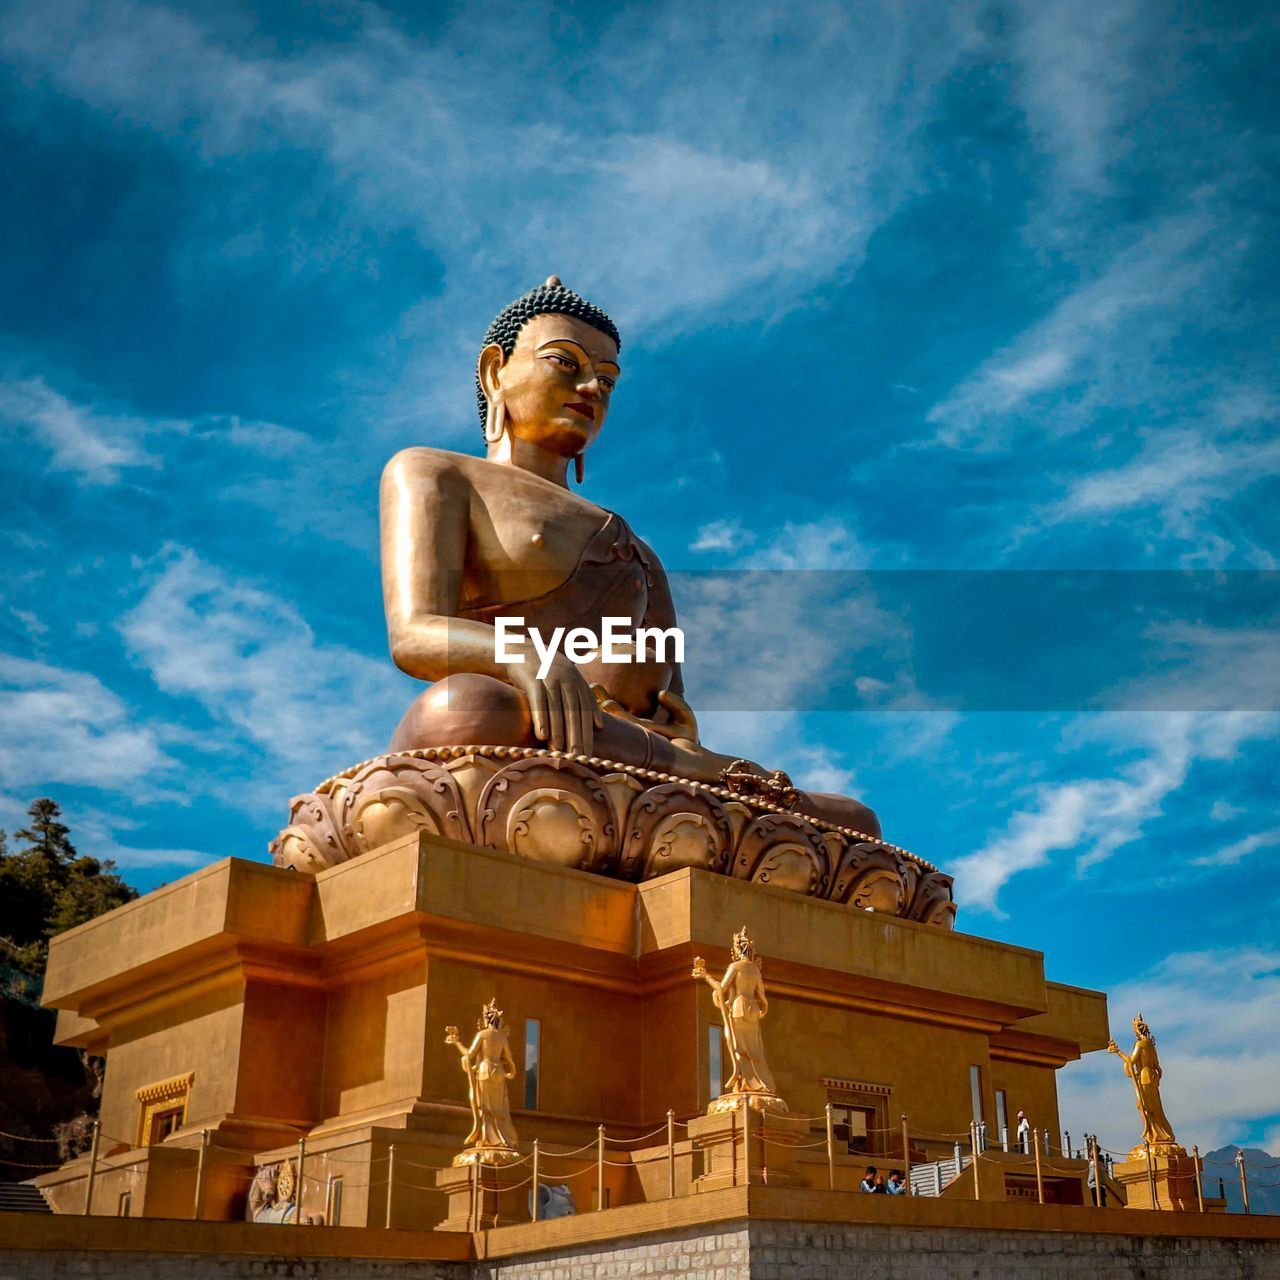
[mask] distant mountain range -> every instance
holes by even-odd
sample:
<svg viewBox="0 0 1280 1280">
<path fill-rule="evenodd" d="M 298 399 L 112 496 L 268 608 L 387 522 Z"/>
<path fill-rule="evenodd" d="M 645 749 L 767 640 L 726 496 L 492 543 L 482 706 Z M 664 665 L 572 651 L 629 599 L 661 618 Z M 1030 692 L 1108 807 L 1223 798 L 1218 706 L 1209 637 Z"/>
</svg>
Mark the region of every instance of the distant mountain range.
<svg viewBox="0 0 1280 1280">
<path fill-rule="evenodd" d="M 1243 1148 L 1249 1192 L 1251 1213 L 1280 1215 L 1280 1157 L 1256 1148 Z M 1235 1145 L 1202 1154 L 1204 1193 L 1216 1197 L 1220 1179 L 1230 1212 L 1243 1212 L 1243 1199 L 1235 1154 L 1243 1149 Z"/>
</svg>

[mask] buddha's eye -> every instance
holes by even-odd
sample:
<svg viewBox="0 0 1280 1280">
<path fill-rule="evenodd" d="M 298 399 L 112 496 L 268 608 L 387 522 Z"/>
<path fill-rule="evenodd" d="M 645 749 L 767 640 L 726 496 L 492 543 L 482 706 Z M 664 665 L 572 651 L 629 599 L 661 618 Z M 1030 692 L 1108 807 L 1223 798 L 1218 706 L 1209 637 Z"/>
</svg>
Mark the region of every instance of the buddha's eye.
<svg viewBox="0 0 1280 1280">
<path fill-rule="evenodd" d="M 545 358 L 558 364 L 565 369 L 576 372 L 578 368 L 578 364 L 570 358 L 564 355 L 554 352 L 548 352 Z"/>
<path fill-rule="evenodd" d="M 598 380 L 601 385 L 605 387 L 608 391 L 612 392 L 616 386 L 616 382 L 613 378 L 606 376 L 598 375 Z"/>
</svg>

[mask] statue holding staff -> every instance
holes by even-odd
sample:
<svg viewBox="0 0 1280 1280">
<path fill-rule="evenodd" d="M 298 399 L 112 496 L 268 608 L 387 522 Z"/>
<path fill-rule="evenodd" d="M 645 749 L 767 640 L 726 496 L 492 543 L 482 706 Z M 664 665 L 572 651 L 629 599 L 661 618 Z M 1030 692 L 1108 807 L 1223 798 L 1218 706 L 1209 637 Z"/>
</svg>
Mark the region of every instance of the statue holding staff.
<svg viewBox="0 0 1280 1280">
<path fill-rule="evenodd" d="M 755 949 L 745 927 L 733 937 L 731 960 L 722 979 L 718 980 L 708 973 L 702 956 L 695 958 L 692 976 L 705 981 L 712 988 L 714 1002 L 722 1017 L 726 1042 L 734 1067 L 725 1088 L 725 1094 L 762 1094 L 777 1098 L 775 1081 L 765 1058 L 761 1024 L 768 1011 L 768 1002 Z"/>
<path fill-rule="evenodd" d="M 1155 1044 L 1148 1025 L 1140 1013 L 1132 1022 L 1136 1038 L 1132 1054 L 1125 1054 L 1112 1039 L 1108 1044 L 1108 1051 L 1117 1054 L 1123 1062 L 1125 1073 L 1133 1082 L 1138 1110 L 1143 1123 L 1143 1141 L 1157 1150 L 1181 1149 L 1175 1138 L 1172 1127 L 1165 1114 L 1160 1094 L 1162 1071 Z"/>
<path fill-rule="evenodd" d="M 478 1021 L 476 1034 L 469 1046 L 460 1039 L 456 1026 L 446 1028 L 446 1043 L 458 1048 L 462 1067 L 468 1078 L 468 1090 L 472 1116 L 472 1127 L 466 1139 L 467 1150 L 454 1162 L 495 1162 L 515 1156 L 518 1138 L 510 1115 L 507 1082 L 515 1077 L 516 1067 L 510 1050 L 508 1034 L 502 1023 L 502 1013 L 493 999 L 486 1004 Z"/>
</svg>

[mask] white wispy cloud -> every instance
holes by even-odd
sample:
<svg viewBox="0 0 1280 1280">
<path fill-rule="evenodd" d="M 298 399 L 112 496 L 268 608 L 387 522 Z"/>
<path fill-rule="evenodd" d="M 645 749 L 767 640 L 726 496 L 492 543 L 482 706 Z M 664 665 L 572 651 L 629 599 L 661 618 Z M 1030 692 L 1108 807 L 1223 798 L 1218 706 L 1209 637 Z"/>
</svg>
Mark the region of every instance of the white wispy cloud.
<svg viewBox="0 0 1280 1280">
<path fill-rule="evenodd" d="M 1261 849 L 1268 849 L 1280 844 L 1280 828 L 1275 828 L 1265 831 L 1257 832 L 1233 842 L 1210 854 L 1192 859 L 1192 866 L 1234 866 Z"/>
<path fill-rule="evenodd" d="M 874 554 L 847 521 L 834 516 L 812 521 L 798 522 L 788 521 L 771 532 L 767 544 L 750 551 L 742 557 L 741 562 L 745 567 L 771 569 L 816 570 L 845 569 L 855 570 L 871 568 Z"/>
<path fill-rule="evenodd" d="M 737 520 L 716 520 L 703 525 L 697 530 L 694 540 L 690 545 L 690 550 L 697 552 L 719 551 L 730 552 L 738 552 L 750 545 L 755 536 Z"/>
<path fill-rule="evenodd" d="M 1146 16 L 1137 0 L 1121 0 L 1093 10 L 1071 4 L 1045 4 L 1030 0 L 1013 6 L 1013 74 L 1015 90 L 1038 150 L 1051 160 L 1059 191 L 1091 196 L 1108 191 L 1113 168 L 1130 152 L 1133 131 L 1125 127 L 1135 109 L 1141 109 L 1144 81 L 1134 74 L 1134 53 L 1144 29 Z"/>
<path fill-rule="evenodd" d="M 1146 972 L 1111 989 L 1108 1000 L 1113 1037 L 1126 1052 L 1134 1041 L 1129 1021 L 1141 1011 L 1153 1030 L 1164 1073 L 1160 1089 L 1167 1113 L 1179 1140 L 1189 1149 L 1194 1142 L 1203 1151 L 1247 1137 L 1255 1118 L 1276 1112 L 1276 1081 L 1280 1076 L 1280 1043 L 1274 1031 L 1280 1023 L 1280 951 L 1227 945 L 1218 949 L 1176 953 L 1155 961 Z M 1097 1131 L 1104 1146 L 1125 1152 L 1142 1138 L 1132 1087 L 1116 1057 L 1095 1052 L 1059 1073 L 1060 1108 L 1064 1125 L 1074 1134 Z"/>
<path fill-rule="evenodd" d="M 237 580 L 184 547 L 169 546 L 142 569 L 150 584 L 140 602 L 120 619 L 119 629 L 133 655 L 165 694 L 195 699 L 214 721 L 288 765 L 287 774 L 299 788 L 382 750 L 413 692 L 410 682 L 396 672 L 389 660 L 319 641 L 295 605 L 252 583 Z"/>
<path fill-rule="evenodd" d="M 98 410 L 71 400 L 47 384 L 41 377 L 0 382 L 0 419 L 13 441 L 28 432 L 48 451 L 50 471 L 70 472 L 83 484 L 116 484 L 125 468 L 160 467 L 160 458 L 144 449 L 142 441 L 150 425 L 137 417 Z"/>
<path fill-rule="evenodd" d="M 1216 564 L 1242 553 L 1261 567 L 1274 567 L 1274 549 L 1249 544 L 1246 539 L 1225 537 L 1207 524 L 1227 500 L 1280 473 L 1280 441 L 1273 436 L 1223 432 L 1211 422 L 1189 429 L 1139 432 L 1137 452 L 1121 466 L 1083 471 L 1066 479 L 1064 497 L 1039 509 L 1034 517 L 1042 528 L 1072 522 L 1098 524 L 1146 510 L 1156 513 L 1167 544 L 1186 546 L 1181 562 Z"/>
<path fill-rule="evenodd" d="M 953 4 L 942 17 L 889 6 L 849 16 L 817 4 L 745 21 L 736 9 L 693 15 L 674 5 L 654 9 L 639 29 L 627 15 L 603 16 L 580 79 L 562 75 L 564 52 L 535 12 L 476 13 L 430 40 L 410 36 L 376 5 L 363 6 L 337 39 L 275 51 L 215 16 L 123 0 L 12 5 L 0 25 L 0 55 L 125 128 L 146 131 L 179 149 L 187 162 L 209 166 L 293 150 L 319 169 L 305 180 L 326 196 L 338 191 L 345 221 L 385 232 L 406 229 L 425 244 L 449 246 L 443 292 L 404 315 L 398 336 L 430 338 L 381 407 L 384 421 L 426 416 L 461 423 L 475 336 L 516 280 L 531 285 L 552 270 L 657 342 L 722 317 L 731 300 L 739 314 L 768 319 L 805 303 L 813 285 L 857 264 L 872 233 L 924 178 L 907 144 L 972 36 L 977 3 Z M 459 50 L 516 47 L 527 75 L 503 79 L 502 108 L 495 111 L 492 85 Z M 281 245 L 295 274 L 324 272 L 335 239 Z M 238 257 L 267 250 L 251 225 L 212 252 Z M 796 84 L 806 86 L 805 110 L 793 109 Z M 707 55 L 714 57 L 715 89 L 708 86 Z M 808 39 L 786 39 L 800 25 Z"/>
<path fill-rule="evenodd" d="M 1021 416 L 1035 411 L 1036 432 L 1060 434 L 1078 430 L 1101 404 L 1112 406 L 1131 401 L 1134 382 L 1149 377 L 1162 346 L 1184 326 L 1183 306 L 1206 277 L 1219 284 L 1223 259 L 1230 250 L 1212 249 L 1207 242 L 1216 227 L 1212 216 L 1200 211 L 1169 217 L 1144 231 L 1136 243 L 1117 253 L 1099 274 L 1065 296 L 1046 316 L 995 353 L 927 413 L 940 443 L 948 447 L 1002 448 L 1024 424 Z M 1060 394 L 1073 388 L 1069 400 Z"/>
<path fill-rule="evenodd" d="M 957 897 L 965 907 L 1000 915 L 999 892 L 1014 876 L 1048 865 L 1056 855 L 1067 854 L 1080 872 L 1104 861 L 1142 835 L 1145 824 L 1162 813 L 1165 802 L 1184 785 L 1196 761 L 1229 759 L 1247 739 L 1273 732 L 1274 717 L 1257 714 L 1165 714 L 1087 716 L 1074 722 L 1067 745 L 1077 749 L 1086 740 L 1105 745 L 1094 757 L 1103 762 L 1128 755 L 1105 772 L 1035 784 L 1027 801 L 1010 817 L 1004 828 L 979 849 L 956 860 L 950 867 L 956 878 Z"/>
<path fill-rule="evenodd" d="M 24 795 L 53 784 L 84 786 L 145 796 L 170 777 L 177 764 L 155 727 L 140 721 L 127 704 L 93 674 L 0 653 L 0 787 Z"/>
</svg>

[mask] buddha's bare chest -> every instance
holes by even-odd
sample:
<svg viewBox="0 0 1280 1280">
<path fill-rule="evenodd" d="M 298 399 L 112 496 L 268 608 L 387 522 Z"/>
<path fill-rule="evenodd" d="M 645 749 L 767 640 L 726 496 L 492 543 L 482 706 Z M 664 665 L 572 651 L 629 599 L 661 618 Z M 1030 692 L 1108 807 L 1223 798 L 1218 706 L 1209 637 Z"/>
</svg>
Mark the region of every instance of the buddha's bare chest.
<svg viewBox="0 0 1280 1280">
<path fill-rule="evenodd" d="M 579 563 L 584 549 L 607 519 L 607 512 L 550 485 L 530 483 L 516 474 L 510 483 L 476 483 L 471 509 L 467 575 L 475 586 L 484 585 L 483 595 L 500 598 L 508 593 L 492 588 L 505 575 L 540 575 L 555 583 L 567 577 Z"/>
</svg>

